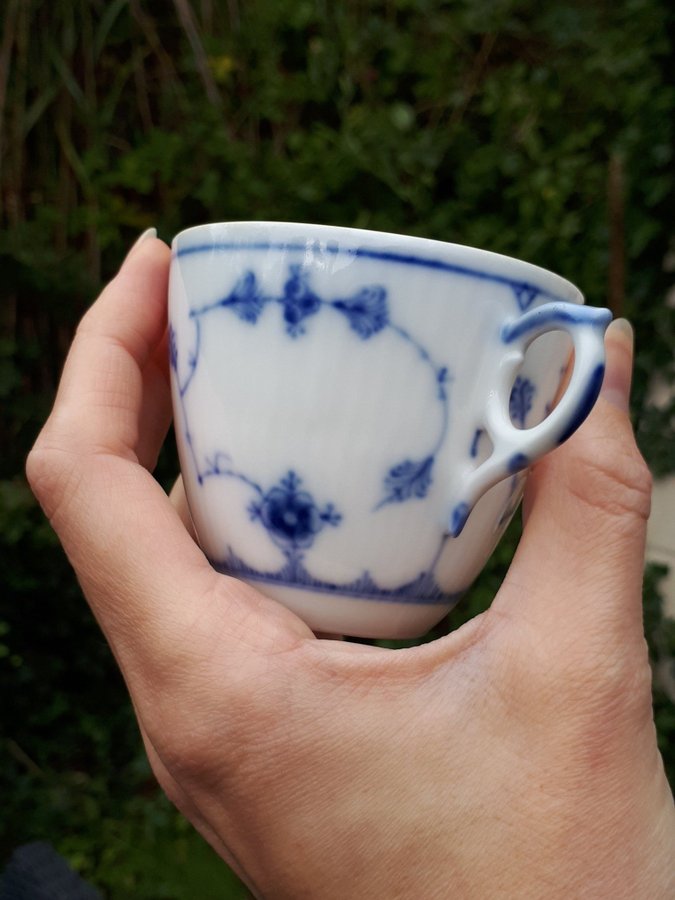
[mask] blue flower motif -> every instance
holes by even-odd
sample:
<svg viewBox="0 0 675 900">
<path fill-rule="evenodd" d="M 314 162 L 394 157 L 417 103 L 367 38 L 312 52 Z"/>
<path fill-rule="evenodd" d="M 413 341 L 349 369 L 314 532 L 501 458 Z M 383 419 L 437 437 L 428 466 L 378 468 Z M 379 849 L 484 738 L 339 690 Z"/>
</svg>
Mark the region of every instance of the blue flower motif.
<svg viewBox="0 0 675 900">
<path fill-rule="evenodd" d="M 389 320 L 385 288 L 379 285 L 373 285 L 362 288 L 359 292 L 349 299 L 341 299 L 333 301 L 333 307 L 343 313 L 347 318 L 351 327 L 362 339 L 366 340 L 387 326 Z"/>
<path fill-rule="evenodd" d="M 259 519 L 274 541 L 287 552 L 310 547 L 316 536 L 326 525 L 337 526 L 342 518 L 331 503 L 322 510 L 319 509 L 310 493 L 300 488 L 301 480 L 293 471 L 289 471 L 279 484 L 266 493 L 261 500 L 250 506 L 250 512 L 253 519 Z"/>
<path fill-rule="evenodd" d="M 266 303 L 266 299 L 259 289 L 255 274 L 249 270 L 240 277 L 232 291 L 219 305 L 232 309 L 243 321 L 255 324 Z"/>
<path fill-rule="evenodd" d="M 429 456 L 421 460 L 406 460 L 390 469 L 385 479 L 384 485 L 386 494 L 385 499 L 381 501 L 377 508 L 393 502 L 403 502 L 413 497 L 420 498 L 425 497 L 432 480 L 432 470 L 434 462 L 434 456 Z"/>
<path fill-rule="evenodd" d="M 322 301 L 309 287 L 307 274 L 299 264 L 290 265 L 290 276 L 284 287 L 284 295 L 278 300 L 284 306 L 284 317 L 287 332 L 291 337 L 296 337 L 304 333 L 305 329 L 302 323 L 305 318 L 316 313 L 320 308 Z"/>
<path fill-rule="evenodd" d="M 528 414 L 532 407 L 532 401 L 536 390 L 534 384 L 528 379 L 519 375 L 515 381 L 511 393 L 509 403 L 509 411 L 511 419 L 520 429 L 525 428 L 526 420 Z"/>
</svg>

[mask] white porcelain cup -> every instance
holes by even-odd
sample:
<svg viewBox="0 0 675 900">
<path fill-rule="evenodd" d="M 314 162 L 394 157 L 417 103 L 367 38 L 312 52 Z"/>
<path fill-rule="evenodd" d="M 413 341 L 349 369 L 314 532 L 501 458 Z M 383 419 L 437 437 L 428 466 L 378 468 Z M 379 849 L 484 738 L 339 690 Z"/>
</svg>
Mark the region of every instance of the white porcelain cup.
<svg viewBox="0 0 675 900">
<path fill-rule="evenodd" d="M 422 634 L 442 618 L 481 571 L 518 504 L 529 464 L 567 439 L 585 419 L 597 397 L 604 371 L 603 334 L 612 315 L 605 309 L 585 307 L 579 290 L 563 278 L 527 263 L 480 250 L 420 238 L 321 225 L 247 222 L 204 225 L 183 231 L 173 240 L 169 298 L 171 367 L 176 433 L 186 493 L 199 542 L 214 568 L 242 579 L 291 608 L 315 630 L 371 637 L 410 637 Z M 561 399 L 553 406 L 571 346 L 576 351 L 573 372 Z"/>
</svg>

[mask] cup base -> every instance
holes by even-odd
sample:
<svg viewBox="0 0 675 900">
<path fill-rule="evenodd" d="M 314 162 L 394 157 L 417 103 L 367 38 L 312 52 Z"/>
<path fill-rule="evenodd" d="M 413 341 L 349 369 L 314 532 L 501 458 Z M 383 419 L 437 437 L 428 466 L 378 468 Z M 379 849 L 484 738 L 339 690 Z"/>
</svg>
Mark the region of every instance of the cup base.
<svg viewBox="0 0 675 900">
<path fill-rule="evenodd" d="M 245 582 L 267 596 L 280 602 L 301 618 L 313 631 L 357 637 L 376 639 L 409 639 L 423 636 L 449 612 L 461 597 L 461 593 L 449 595 L 446 603 L 427 603 L 411 601 L 399 601 L 375 600 L 336 593 L 328 594 L 313 590 L 267 583 L 246 577 Z"/>
</svg>

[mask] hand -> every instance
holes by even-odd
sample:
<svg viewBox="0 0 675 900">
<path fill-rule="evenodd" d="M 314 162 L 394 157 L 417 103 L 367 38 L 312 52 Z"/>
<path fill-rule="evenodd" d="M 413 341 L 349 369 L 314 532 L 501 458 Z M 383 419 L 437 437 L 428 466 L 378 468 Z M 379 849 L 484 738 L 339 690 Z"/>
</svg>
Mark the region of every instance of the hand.
<svg viewBox="0 0 675 900">
<path fill-rule="evenodd" d="M 68 358 L 54 408 L 27 462 L 28 478 L 61 540 L 126 678 L 153 770 L 169 796 L 260 898 L 448 898 L 621 898 L 647 900 L 675 897 L 675 810 L 656 745 L 651 709 L 650 672 L 641 621 L 641 582 L 651 479 L 632 438 L 627 410 L 632 341 L 619 324 L 607 333 L 608 368 L 602 395 L 589 419 L 571 440 L 536 466 L 528 485 L 523 538 L 507 577 L 490 610 L 441 640 L 400 652 L 316 638 L 293 614 L 240 582 L 214 573 L 151 472 L 171 417 L 165 357 L 168 247 L 151 237 L 132 249 L 120 272 L 83 319 Z"/>
</svg>

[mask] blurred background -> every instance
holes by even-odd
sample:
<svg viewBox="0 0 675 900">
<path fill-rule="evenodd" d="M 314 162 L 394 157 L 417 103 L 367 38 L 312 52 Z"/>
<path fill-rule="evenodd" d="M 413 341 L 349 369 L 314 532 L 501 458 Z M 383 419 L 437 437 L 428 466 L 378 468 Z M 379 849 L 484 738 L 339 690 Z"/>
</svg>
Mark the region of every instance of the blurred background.
<svg viewBox="0 0 675 900">
<path fill-rule="evenodd" d="M 630 317 L 638 333 L 634 417 L 640 444 L 665 496 L 675 468 L 675 214 L 675 5 L 666 0 L 280 0 L 3 0 L 0 40 L 0 577 L 0 870 L 17 845 L 47 839 L 104 897 L 167 900 L 248 897 L 246 891 L 159 792 L 147 765 L 122 682 L 61 551 L 25 484 L 22 462 L 48 410 L 75 324 L 141 231 L 154 224 L 167 242 L 181 228 L 206 221 L 252 219 L 312 221 L 412 233 L 515 255 L 553 269 L 580 285 L 588 300 Z M 654 697 L 659 737 L 671 780 L 675 784 L 675 624 L 663 614 L 666 567 L 650 562 L 645 579 L 645 622 L 654 669 Z M 498 587 L 519 534 L 515 523 L 476 587 L 440 630 L 448 630 L 486 606 Z M 168 486 L 177 469 L 170 440 L 157 474 Z"/>
</svg>

